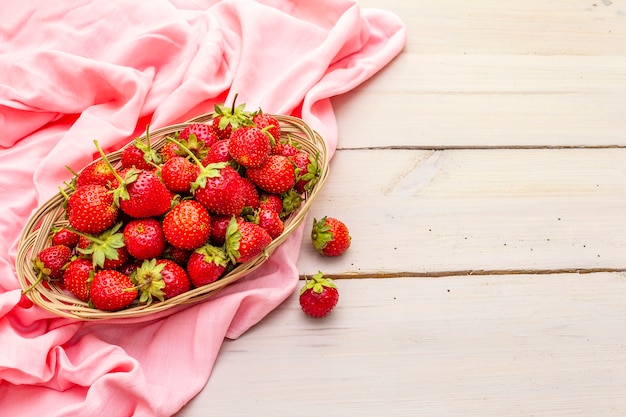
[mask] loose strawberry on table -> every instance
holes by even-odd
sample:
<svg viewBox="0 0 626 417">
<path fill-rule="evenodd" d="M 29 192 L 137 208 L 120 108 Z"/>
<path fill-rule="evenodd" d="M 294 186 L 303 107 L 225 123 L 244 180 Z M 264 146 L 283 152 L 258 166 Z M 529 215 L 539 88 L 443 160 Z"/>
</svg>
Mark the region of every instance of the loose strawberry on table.
<svg viewBox="0 0 626 417">
<path fill-rule="evenodd" d="M 338 256 L 344 253 L 350 247 L 351 239 L 347 226 L 341 221 L 335 218 L 326 216 L 319 220 L 314 219 L 311 234 L 311 240 L 316 250 L 321 254 L 327 256 Z"/>
<path fill-rule="evenodd" d="M 301 288 L 299 296 L 299 302 L 303 311 L 308 315 L 315 318 L 322 318 L 329 314 L 337 304 L 339 299 L 339 292 L 335 283 L 330 279 L 324 277 L 321 271 L 311 277 L 306 279 L 305 285 Z"/>
</svg>

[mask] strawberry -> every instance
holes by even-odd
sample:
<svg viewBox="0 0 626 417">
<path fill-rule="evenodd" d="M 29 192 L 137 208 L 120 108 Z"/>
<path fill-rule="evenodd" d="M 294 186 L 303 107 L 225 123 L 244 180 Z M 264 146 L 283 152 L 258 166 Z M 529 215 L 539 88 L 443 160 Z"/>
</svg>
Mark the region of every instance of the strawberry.
<svg viewBox="0 0 626 417">
<path fill-rule="evenodd" d="M 105 161 L 99 159 L 88 165 L 79 172 L 76 177 L 76 187 L 80 187 L 84 185 L 93 184 L 97 184 L 102 185 L 108 188 L 114 179 L 114 175 L 108 167 Z"/>
<path fill-rule="evenodd" d="M 192 187 L 192 189 L 195 199 L 206 207 L 212 213 L 224 215 L 239 215 L 245 206 L 246 202 L 246 198 L 243 191 L 242 178 L 238 172 L 230 166 L 223 166 L 223 164 L 209 164 L 205 169 L 205 175 L 201 174 L 198 180 Z"/>
<path fill-rule="evenodd" d="M 65 288 L 77 298 L 83 301 L 88 301 L 89 297 L 89 290 L 90 282 L 95 272 L 92 264 L 88 259 L 82 258 L 76 258 L 69 263 L 66 268 L 63 275 L 63 280 Z"/>
<path fill-rule="evenodd" d="M 252 121 L 256 127 L 265 131 L 270 134 L 271 138 L 271 142 L 275 143 L 279 141 L 281 133 L 281 128 L 280 123 L 277 118 L 272 115 L 268 113 L 264 113 L 260 110 L 253 115 Z"/>
<path fill-rule="evenodd" d="M 191 188 L 191 184 L 195 181 L 200 173 L 200 168 L 191 162 L 187 158 L 180 156 L 175 156 L 168 159 L 161 167 L 161 177 L 166 187 L 171 191 L 175 193 L 182 193 L 189 192 Z"/>
<path fill-rule="evenodd" d="M 337 256 L 343 254 L 349 247 L 351 243 L 351 238 L 347 226 L 342 222 L 335 218 L 325 216 L 320 220 L 314 219 L 312 228 L 311 237 L 314 247 L 320 254 L 327 256 Z"/>
<path fill-rule="evenodd" d="M 270 194 L 265 192 L 261 192 L 259 199 L 259 209 L 263 210 L 268 209 L 274 211 L 280 215 L 283 209 L 283 204 L 282 200 L 280 196 L 276 194 Z"/>
<path fill-rule="evenodd" d="M 123 148 L 120 160 L 122 168 L 129 168 L 133 167 L 140 170 L 153 170 L 155 166 L 162 162 L 159 152 L 151 147 L 149 132 L 149 126 L 146 127 L 146 141 L 145 143 L 137 137 L 134 142 Z"/>
<path fill-rule="evenodd" d="M 160 258 L 171 260 L 184 267 L 187 263 L 191 253 L 191 251 L 186 249 L 177 248 L 171 245 L 167 245 Z"/>
<path fill-rule="evenodd" d="M 284 229 L 284 225 L 283 221 L 280 217 L 280 214 L 273 210 L 269 209 L 260 209 L 257 215 L 258 223 L 261 227 L 265 229 L 272 238 L 275 239 L 283 233 Z"/>
<path fill-rule="evenodd" d="M 247 168 L 253 167 L 257 168 L 263 165 L 269 156 L 271 149 L 271 144 L 270 139 L 264 131 L 254 126 L 237 128 L 233 131 L 229 140 L 229 151 L 234 160 L 241 165 Z"/>
<path fill-rule="evenodd" d="M 290 141 L 281 141 L 272 147 L 271 153 L 288 157 L 292 157 L 301 151 Z"/>
<path fill-rule="evenodd" d="M 210 242 L 215 245 L 220 246 L 224 245 L 226 233 L 228 226 L 232 216 L 224 215 L 211 215 L 211 225 Z"/>
<path fill-rule="evenodd" d="M 260 202 L 259 197 L 259 193 L 255 185 L 246 177 L 242 176 L 242 191 L 244 195 L 245 207 L 248 207 L 254 210 L 258 208 Z"/>
<path fill-rule="evenodd" d="M 114 195 L 118 197 L 119 206 L 122 211 L 134 218 L 156 217 L 164 214 L 171 208 L 173 195 L 153 171 L 136 171 L 132 168 L 127 174 L 122 183 Z"/>
<path fill-rule="evenodd" d="M 113 196 L 105 186 L 94 184 L 90 184 L 78 188 L 68 197 L 66 205 L 66 214 L 70 227 L 80 232 L 90 234 L 97 234 L 111 227 L 116 222 L 118 215 L 118 207 L 114 204 L 114 200 Z"/>
<path fill-rule="evenodd" d="M 233 264 L 247 262 L 253 259 L 262 253 L 267 246 L 271 243 L 272 239 L 265 229 L 257 224 L 237 219 L 234 216 L 230 221 L 226 232 L 225 247 L 226 253 Z"/>
<path fill-rule="evenodd" d="M 78 244 L 79 239 L 79 235 L 65 227 L 61 227 L 59 228 L 54 228 L 52 233 L 51 242 L 52 245 L 64 245 L 72 249 Z"/>
<path fill-rule="evenodd" d="M 252 113 L 245 111 L 245 103 L 235 107 L 235 105 L 238 95 L 236 93 L 231 107 L 216 104 L 214 108 L 216 116 L 212 121 L 212 126 L 220 139 L 229 139 L 233 130 L 241 126 L 249 126 L 253 124 L 252 119 Z"/>
<path fill-rule="evenodd" d="M 32 261 L 33 267 L 38 274 L 38 283 L 44 278 L 47 280 L 60 280 L 63 276 L 65 266 L 71 259 L 71 251 L 66 245 L 54 245 L 42 249 Z"/>
<path fill-rule="evenodd" d="M 313 158 L 305 151 L 299 151 L 296 155 L 292 156 L 291 159 L 296 167 L 296 183 L 293 188 L 300 193 L 310 191 L 317 181 L 321 173 L 321 170 L 317 161 L 317 157 Z"/>
<path fill-rule="evenodd" d="M 307 315 L 316 318 L 320 318 L 329 314 L 337 304 L 339 299 L 339 293 L 336 284 L 330 279 L 324 278 L 322 273 L 318 272 L 309 279 L 307 279 L 305 285 L 301 288 L 299 296 L 299 302 L 302 309 Z"/>
<path fill-rule="evenodd" d="M 207 244 L 195 250 L 190 256 L 187 265 L 187 271 L 190 279 L 194 287 L 199 287 L 206 285 L 215 281 L 221 277 L 225 271 L 228 264 L 228 260 L 224 251 L 220 248 Z"/>
<path fill-rule="evenodd" d="M 280 194 L 284 193 L 291 189 L 295 183 L 295 169 L 293 164 L 288 158 L 281 155 L 270 155 L 265 163 L 260 168 L 250 168 L 246 171 L 249 179 L 256 185 L 264 191 L 269 193 Z"/>
<path fill-rule="evenodd" d="M 202 165 L 206 166 L 212 163 L 229 162 L 234 161 L 229 151 L 229 139 L 224 139 L 216 142 L 210 147 L 206 157 L 202 159 Z"/>
<path fill-rule="evenodd" d="M 95 273 L 92 280 L 89 293 L 90 297 L 90 302 L 95 308 L 106 311 L 116 311 L 127 307 L 138 297 L 138 292 L 130 278 L 117 270 L 104 269 Z"/>
<path fill-rule="evenodd" d="M 171 209 L 165 216 L 163 220 L 163 231 L 166 239 L 169 244 L 177 248 L 188 250 L 196 249 L 206 243 L 210 235 L 211 229 L 211 222 L 209 213 L 203 205 L 194 200 L 183 200 Z"/>
<path fill-rule="evenodd" d="M 181 151 L 175 143 L 171 142 L 167 142 L 160 148 L 160 155 L 162 163 L 164 163 L 171 158 L 177 156 L 185 156 L 184 152 Z"/>
<path fill-rule="evenodd" d="M 126 224 L 123 231 L 123 238 L 125 246 L 131 256 L 140 260 L 160 257 L 166 247 L 166 242 L 161 222 L 154 218 L 144 218 L 142 219 L 135 219 Z"/>
<path fill-rule="evenodd" d="M 145 260 L 142 264 L 132 275 L 137 283 L 136 287 L 139 292 L 139 301 L 150 305 L 156 297 L 160 302 L 186 292 L 191 288 L 191 284 L 188 274 L 181 266 L 170 260 L 162 259 L 153 259 L 149 260 Z"/>
<path fill-rule="evenodd" d="M 208 124 L 200 123 L 191 123 L 185 127 L 182 131 L 180 131 L 177 139 L 181 142 L 201 160 L 206 154 L 211 145 L 220 139 L 212 126 Z"/>
<path fill-rule="evenodd" d="M 113 227 L 96 236 L 84 234 L 80 234 L 79 242 L 77 246 L 77 252 L 90 258 L 94 267 L 106 269 L 114 269 L 120 266 L 128 260 L 129 254 L 124 244 L 124 235 L 119 231 L 123 223 L 119 222 Z"/>
</svg>

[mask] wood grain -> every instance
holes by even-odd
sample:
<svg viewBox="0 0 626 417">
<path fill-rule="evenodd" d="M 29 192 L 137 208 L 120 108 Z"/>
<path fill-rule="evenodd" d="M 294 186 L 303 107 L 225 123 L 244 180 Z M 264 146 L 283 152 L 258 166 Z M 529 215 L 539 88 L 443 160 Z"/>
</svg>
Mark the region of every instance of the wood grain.
<svg viewBox="0 0 626 417">
<path fill-rule="evenodd" d="M 341 258 L 323 258 L 313 251 L 305 231 L 298 268 L 302 275 L 322 270 L 337 279 L 342 296 L 337 309 L 324 320 L 309 319 L 300 312 L 296 294 L 239 339 L 225 341 L 208 384 L 177 416 L 413 416 L 442 417 L 561 416 L 610 417 L 626 415 L 626 222 L 626 0 L 531 0 L 520 2 L 493 0 L 359 0 L 360 7 L 390 10 L 405 20 L 408 37 L 405 51 L 374 77 L 345 95 L 332 98 L 341 136 L 326 186 L 320 193 L 306 223 L 329 214 L 347 222 L 354 242 Z"/>
<path fill-rule="evenodd" d="M 191 401 L 178 417 L 209 415 L 247 416 L 455 416 L 618 416 L 626 414 L 626 398 L 623 394 L 626 378 L 626 306 L 623 302 L 625 275 L 600 273 L 587 275 L 565 274 L 546 277 L 532 275 L 447 277 L 434 279 L 340 280 L 342 295 L 337 309 L 325 320 L 308 319 L 300 312 L 295 295 L 253 329 L 237 340 L 225 343 L 203 395 Z"/>
</svg>

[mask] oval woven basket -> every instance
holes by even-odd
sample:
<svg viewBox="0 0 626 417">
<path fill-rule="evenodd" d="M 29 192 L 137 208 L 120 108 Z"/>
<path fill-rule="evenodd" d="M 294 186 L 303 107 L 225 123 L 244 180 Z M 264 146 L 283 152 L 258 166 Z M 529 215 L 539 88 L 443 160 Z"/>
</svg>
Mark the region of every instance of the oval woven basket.
<svg viewBox="0 0 626 417">
<path fill-rule="evenodd" d="M 299 118 L 289 116 L 275 115 L 281 125 L 281 138 L 289 138 L 310 154 L 318 157 L 320 176 L 312 189 L 305 194 L 302 205 L 285 219 L 283 233 L 272 241 L 263 254 L 246 263 L 240 264 L 216 281 L 210 284 L 192 289 L 175 297 L 145 305 L 137 301 L 125 309 L 111 312 L 95 309 L 72 295 L 54 282 L 41 282 L 28 291 L 27 295 L 35 304 L 59 316 L 82 320 L 100 320 L 141 317 L 164 311 L 175 307 L 197 303 L 207 299 L 226 286 L 235 282 L 262 265 L 269 256 L 302 222 L 313 201 L 325 182 L 328 175 L 329 160 L 326 145 L 322 137 Z M 67 224 L 63 205 L 65 198 L 59 193 L 44 204 L 34 213 L 25 226 L 19 241 L 16 263 L 17 276 L 21 286 L 25 290 L 37 281 L 37 277 L 32 265 L 32 260 L 38 252 L 51 244 L 50 236 L 53 228 Z M 150 132 L 150 143 L 153 148 L 160 149 L 166 142 L 166 137 L 183 129 L 191 123 L 208 123 L 215 117 L 215 113 L 207 113 L 183 123 L 169 126 Z M 131 145 L 133 141 L 107 156 L 114 166 L 118 166 L 124 148 Z M 67 186 L 63 192 L 72 193 Z M 145 135 L 139 139 L 145 140 Z"/>
</svg>

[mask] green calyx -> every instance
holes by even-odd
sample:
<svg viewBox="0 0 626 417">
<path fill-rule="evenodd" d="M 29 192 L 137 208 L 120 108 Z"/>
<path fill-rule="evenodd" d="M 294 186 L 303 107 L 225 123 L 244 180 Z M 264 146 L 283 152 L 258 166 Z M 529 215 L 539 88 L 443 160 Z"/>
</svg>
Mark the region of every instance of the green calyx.
<svg viewBox="0 0 626 417">
<path fill-rule="evenodd" d="M 236 259 L 240 257 L 240 252 L 239 252 L 242 235 L 239 230 L 237 221 L 234 215 L 229 222 L 226 230 L 224 246 L 226 255 L 230 260 L 232 264 L 236 264 Z"/>
<path fill-rule="evenodd" d="M 124 178 L 122 178 L 115 168 L 112 165 L 106 156 L 106 155 L 100 146 L 97 140 L 94 140 L 94 143 L 101 157 L 113 175 L 117 180 L 119 184 L 117 189 L 113 191 L 114 200 L 115 204 L 119 207 L 119 200 L 129 200 L 130 196 L 127 190 L 127 186 L 137 180 L 139 173 L 139 171 L 134 168 L 130 168 L 126 173 Z"/>
<path fill-rule="evenodd" d="M 211 163 L 205 166 L 202 163 L 194 153 L 193 151 L 189 149 L 186 145 L 174 138 L 168 136 L 167 140 L 175 144 L 189 156 L 200 169 L 200 173 L 194 182 L 191 183 L 191 193 L 195 192 L 198 188 L 205 188 L 207 179 L 218 177 L 221 175 L 220 171 L 229 164 L 227 162 Z"/>
<path fill-rule="evenodd" d="M 207 244 L 195 250 L 195 252 L 199 253 L 204 256 L 204 261 L 208 263 L 213 263 L 219 266 L 225 267 L 229 264 L 229 259 L 223 249 L 209 244 Z"/>
<path fill-rule="evenodd" d="M 152 259 L 150 260 L 144 260 L 141 266 L 134 271 L 131 278 L 136 285 L 134 288 L 139 292 L 139 301 L 148 305 L 152 303 L 155 297 L 160 301 L 164 301 L 165 294 L 164 289 L 166 284 L 163 279 L 162 272 L 165 267 L 165 263 L 157 264 L 157 259 Z"/>
<path fill-rule="evenodd" d="M 314 219 L 313 224 L 311 235 L 312 242 L 314 246 L 317 251 L 322 251 L 326 246 L 330 242 L 334 239 L 334 234 L 330 230 L 330 226 L 326 224 L 327 217 L 325 216 L 320 220 Z"/>
<path fill-rule="evenodd" d="M 235 105 L 238 95 L 236 94 L 230 107 L 215 104 L 214 108 L 216 115 L 221 116 L 218 127 L 223 130 L 229 125 L 234 129 L 244 126 L 250 126 L 254 125 L 252 120 L 253 114 L 245 110 L 245 104 Z"/>
<path fill-rule="evenodd" d="M 315 184 L 316 184 L 321 172 L 318 161 L 319 157 L 319 151 L 314 158 L 309 158 L 310 162 L 307 166 L 306 172 L 296 172 L 296 180 L 299 181 L 301 180 L 306 182 L 304 187 L 305 191 L 310 192 Z"/>
<path fill-rule="evenodd" d="M 283 209 L 282 208 L 281 217 L 285 218 L 298 209 L 302 206 L 303 197 L 294 190 L 290 189 L 285 193 L 281 196 Z"/>
<path fill-rule="evenodd" d="M 123 223 L 121 222 L 116 224 L 116 225 L 97 236 L 93 236 L 82 233 L 68 227 L 68 229 L 89 240 L 91 244 L 86 248 L 77 248 L 78 252 L 85 255 L 91 255 L 93 265 L 102 268 L 106 259 L 115 260 L 119 258 L 117 249 L 118 249 L 124 246 L 123 232 L 118 232 Z"/>
<path fill-rule="evenodd" d="M 149 123 L 146 127 L 146 142 L 143 142 L 140 138 L 136 138 L 133 145 L 143 152 L 143 158 L 147 163 L 159 165 L 162 161 L 159 152 L 151 147 L 149 129 Z"/>
<path fill-rule="evenodd" d="M 309 279 L 305 278 L 306 282 L 304 286 L 300 289 L 300 295 L 301 295 L 308 290 L 311 290 L 319 294 L 326 288 L 337 288 L 336 284 L 330 279 L 324 277 L 322 272 L 318 270 L 318 273 L 314 275 Z"/>
</svg>

